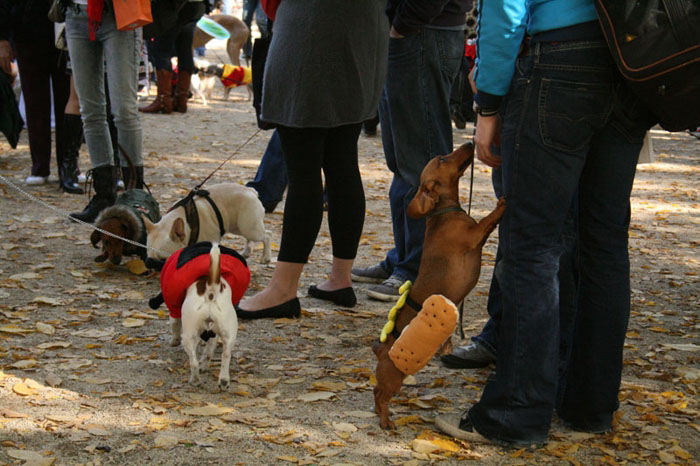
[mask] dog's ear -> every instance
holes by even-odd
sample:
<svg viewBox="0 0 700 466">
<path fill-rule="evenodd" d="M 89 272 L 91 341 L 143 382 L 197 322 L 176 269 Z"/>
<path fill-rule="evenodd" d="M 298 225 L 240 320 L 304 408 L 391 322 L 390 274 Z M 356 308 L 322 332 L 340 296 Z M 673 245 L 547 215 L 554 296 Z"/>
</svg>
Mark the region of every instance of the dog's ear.
<svg viewBox="0 0 700 466">
<path fill-rule="evenodd" d="M 148 218 L 145 214 L 141 213 L 141 216 L 145 226 L 147 234 L 148 234 L 152 231 L 155 226 Z"/>
<path fill-rule="evenodd" d="M 170 234 L 170 238 L 174 241 L 185 242 L 185 237 L 184 220 L 181 218 L 177 218 L 174 222 L 172 226 Z"/>
<path fill-rule="evenodd" d="M 101 234 L 98 230 L 93 230 L 90 237 L 91 243 L 95 249 L 96 247 L 97 249 L 99 243 L 101 239 Z"/>
<path fill-rule="evenodd" d="M 424 217 L 433 210 L 438 201 L 439 196 L 435 189 L 437 184 L 434 180 L 431 180 L 426 183 L 421 185 L 413 200 L 409 204 L 406 211 L 408 216 L 415 219 Z"/>
</svg>

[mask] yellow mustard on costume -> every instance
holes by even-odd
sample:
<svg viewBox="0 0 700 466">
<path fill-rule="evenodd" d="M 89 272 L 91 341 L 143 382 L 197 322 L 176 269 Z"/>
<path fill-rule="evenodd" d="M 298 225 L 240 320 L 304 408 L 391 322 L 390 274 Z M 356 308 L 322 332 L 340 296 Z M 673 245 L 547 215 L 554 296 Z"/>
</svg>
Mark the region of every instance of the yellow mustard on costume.
<svg viewBox="0 0 700 466">
<path fill-rule="evenodd" d="M 252 69 L 248 67 L 237 66 L 229 64 L 224 64 L 223 71 L 220 79 L 223 85 L 227 88 L 250 84 L 252 80 Z"/>
<path fill-rule="evenodd" d="M 389 334 L 393 331 L 399 309 L 403 307 L 411 289 L 412 283 L 411 281 L 406 281 L 399 289 L 399 293 L 400 295 L 396 303 L 389 312 L 387 323 L 383 327 L 380 336 L 380 342 L 385 342 Z"/>
<path fill-rule="evenodd" d="M 389 352 L 389 357 L 400 371 L 407 375 L 416 373 L 426 365 L 440 347 L 455 329 L 458 317 L 457 307 L 448 299 L 441 295 L 433 295 L 426 299 L 421 310 L 402 332 L 399 338 L 393 345 Z"/>
</svg>

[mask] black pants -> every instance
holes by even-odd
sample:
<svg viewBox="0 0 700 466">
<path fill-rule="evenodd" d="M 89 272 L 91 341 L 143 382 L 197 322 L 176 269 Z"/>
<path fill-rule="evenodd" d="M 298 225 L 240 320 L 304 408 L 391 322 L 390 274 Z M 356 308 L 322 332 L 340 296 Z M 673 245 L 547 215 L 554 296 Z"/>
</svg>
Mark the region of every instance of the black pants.
<svg viewBox="0 0 700 466">
<path fill-rule="evenodd" d="M 356 254 L 363 226 L 365 210 L 365 198 L 358 165 L 358 150 L 357 143 L 361 127 L 360 123 L 332 128 L 293 128 L 280 126 L 278 130 L 286 164 L 289 183 L 284 213 L 282 237 L 278 261 L 306 263 L 316 240 L 321 225 L 323 213 L 323 183 L 321 171 L 325 177 L 328 200 L 328 219 L 333 256 L 342 259 L 354 259 Z"/>
<path fill-rule="evenodd" d="M 47 177 L 50 172 L 51 148 L 51 90 L 53 90 L 53 110 L 56 128 L 56 143 L 57 161 L 62 160 L 64 110 L 69 96 L 69 78 L 65 70 L 65 60 L 61 59 L 60 53 L 51 40 L 37 40 L 39 41 L 15 42 L 15 48 L 25 104 L 29 143 L 32 161 L 31 175 Z"/>
</svg>

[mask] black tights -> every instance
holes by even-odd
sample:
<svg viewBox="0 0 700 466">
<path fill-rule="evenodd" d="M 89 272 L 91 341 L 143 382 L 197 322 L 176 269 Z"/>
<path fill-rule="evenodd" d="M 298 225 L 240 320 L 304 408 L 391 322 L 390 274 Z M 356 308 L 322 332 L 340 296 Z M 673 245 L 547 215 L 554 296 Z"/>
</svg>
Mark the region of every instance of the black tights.
<svg viewBox="0 0 700 466">
<path fill-rule="evenodd" d="M 278 260 L 283 262 L 306 263 L 316 240 L 323 218 L 323 185 L 321 169 L 325 177 L 328 200 L 328 220 L 334 258 L 355 259 L 363 226 L 365 210 L 365 197 L 359 170 L 357 142 L 361 127 L 360 123 L 333 128 L 300 128 L 282 127 L 278 128 L 289 181 L 284 213 L 281 245 Z"/>
</svg>

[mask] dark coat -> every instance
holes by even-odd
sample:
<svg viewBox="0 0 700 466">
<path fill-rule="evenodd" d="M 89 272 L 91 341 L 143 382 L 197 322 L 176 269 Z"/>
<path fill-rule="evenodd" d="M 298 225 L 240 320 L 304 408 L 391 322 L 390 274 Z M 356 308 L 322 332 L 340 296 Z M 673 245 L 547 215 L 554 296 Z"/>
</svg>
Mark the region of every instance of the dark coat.
<svg viewBox="0 0 700 466">
<path fill-rule="evenodd" d="M 395 30 L 400 34 L 406 36 L 416 33 L 421 28 L 427 25 L 439 27 L 457 27 L 466 24 L 466 13 L 473 7 L 473 0 L 387 0 L 387 14 Z"/>
</svg>

